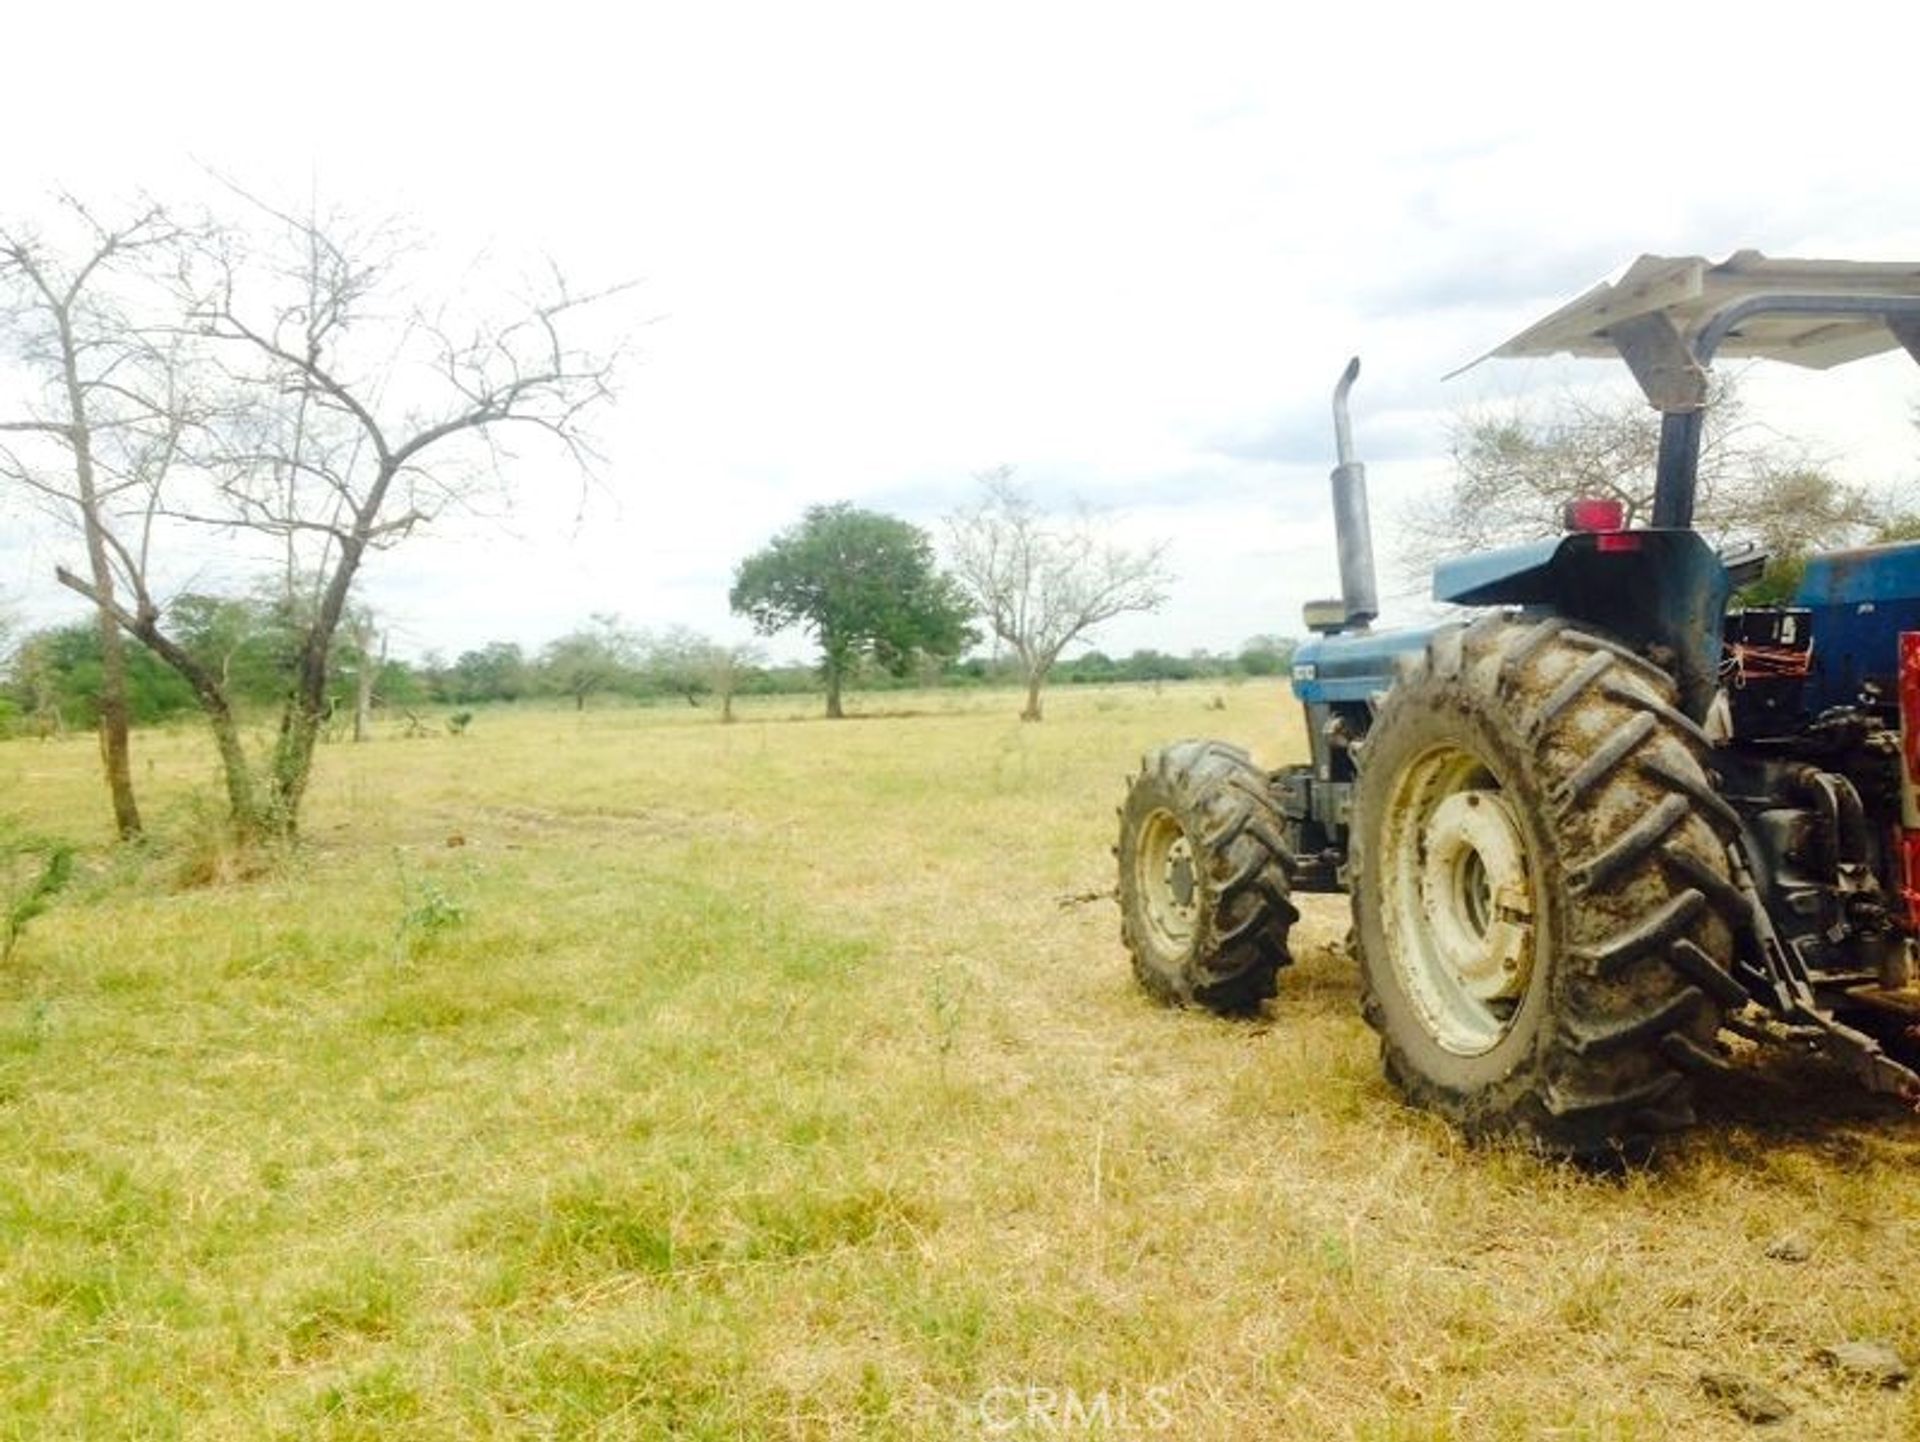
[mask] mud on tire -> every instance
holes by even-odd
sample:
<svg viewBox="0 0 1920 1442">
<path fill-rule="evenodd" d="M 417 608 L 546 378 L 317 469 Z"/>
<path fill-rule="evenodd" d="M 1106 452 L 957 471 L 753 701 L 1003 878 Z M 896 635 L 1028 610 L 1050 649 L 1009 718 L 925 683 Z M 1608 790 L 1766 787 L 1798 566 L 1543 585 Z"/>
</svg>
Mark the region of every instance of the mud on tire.
<svg viewBox="0 0 1920 1442">
<path fill-rule="evenodd" d="M 1745 996 L 1728 971 L 1742 908 L 1726 858 L 1738 821 L 1705 772 L 1706 738 L 1673 705 L 1673 685 L 1658 669 L 1611 641 L 1552 619 L 1531 624 L 1495 616 L 1438 633 L 1389 693 L 1365 741 L 1355 803 L 1350 880 L 1362 961 L 1364 1012 L 1381 1037 L 1385 1071 L 1412 1102 L 1445 1116 L 1471 1136 L 1518 1134 L 1557 1154 L 1589 1158 L 1642 1151 L 1655 1136 L 1691 1123 L 1691 1074 L 1721 1065 L 1715 1040 L 1723 1010 Z"/>
<path fill-rule="evenodd" d="M 1288 963 L 1287 934 L 1297 914 L 1289 899 L 1289 866 L 1281 817 L 1270 795 L 1267 777 L 1242 750 L 1219 742 L 1192 740 L 1174 744 L 1146 757 L 1121 809 L 1117 855 L 1123 938 L 1139 981 L 1152 996 L 1170 1005 L 1196 1005 L 1227 1014 L 1247 1014 L 1274 994 L 1277 970 Z"/>
</svg>

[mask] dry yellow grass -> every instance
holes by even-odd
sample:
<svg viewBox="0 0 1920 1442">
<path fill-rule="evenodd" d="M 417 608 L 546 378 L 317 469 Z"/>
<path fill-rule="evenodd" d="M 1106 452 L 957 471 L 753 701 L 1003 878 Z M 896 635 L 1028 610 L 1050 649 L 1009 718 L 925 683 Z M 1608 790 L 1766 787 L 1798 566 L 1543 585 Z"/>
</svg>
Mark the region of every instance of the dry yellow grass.
<svg viewBox="0 0 1920 1442">
<path fill-rule="evenodd" d="M 1008 694 L 863 697 L 872 717 L 829 725 L 800 702 L 757 704 L 732 728 L 690 710 L 482 711 L 470 735 L 323 750 L 305 846 L 255 875 L 182 888 L 179 878 L 227 874 L 202 818 L 210 758 L 192 731 L 140 737 L 140 769 L 161 836 L 141 857 L 90 850 L 77 888 L 29 930 L 0 991 L 0 1433 L 26 1436 L 1352 1437 L 1393 1438 L 1740 1436 L 1752 1430 L 1699 1386 L 1703 1370 L 1739 1371 L 1792 1403 L 1787 1436 L 1892 1437 L 1920 1432 L 1912 1395 L 1843 1381 L 1814 1360 L 1822 1344 L 1869 1336 L 1919 1355 L 1920 1125 L 1813 1070 L 1770 1063 L 1711 1098 L 1704 1127 L 1653 1170 L 1611 1180 L 1460 1142 L 1386 1088 L 1356 1007 L 1341 898 L 1310 898 L 1278 1006 L 1255 1026 L 1156 1010 L 1130 984 L 1111 903 L 1060 904 L 1111 885 L 1112 809 L 1141 750 L 1179 735 L 1223 735 L 1278 765 L 1302 749 L 1281 685 L 1055 691 L 1045 724 L 1020 726 Z M 102 825 L 92 746 L 86 741 L 0 744 L 0 816 L 88 840 Z M 1807 1245 L 1800 1263 L 1766 1255 L 1787 1234 Z"/>
</svg>

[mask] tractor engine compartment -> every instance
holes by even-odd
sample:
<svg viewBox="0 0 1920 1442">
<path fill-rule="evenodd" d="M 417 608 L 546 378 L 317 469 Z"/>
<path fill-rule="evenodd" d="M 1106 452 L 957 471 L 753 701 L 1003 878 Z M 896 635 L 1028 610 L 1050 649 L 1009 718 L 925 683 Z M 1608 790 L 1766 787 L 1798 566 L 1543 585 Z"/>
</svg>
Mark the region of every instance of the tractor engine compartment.
<svg viewBox="0 0 1920 1442">
<path fill-rule="evenodd" d="M 1825 1008 L 1872 1007 L 1913 1023 L 1920 1019 L 1911 941 L 1920 931 L 1920 765 L 1916 765 L 1914 738 L 1920 731 L 1920 675 L 1902 674 L 1920 663 L 1920 543 L 1861 548 L 1811 557 L 1792 604 L 1729 610 L 1723 624 L 1721 739 L 1715 761 L 1725 799 L 1743 819 L 1752 868 L 1782 946 Z"/>
</svg>

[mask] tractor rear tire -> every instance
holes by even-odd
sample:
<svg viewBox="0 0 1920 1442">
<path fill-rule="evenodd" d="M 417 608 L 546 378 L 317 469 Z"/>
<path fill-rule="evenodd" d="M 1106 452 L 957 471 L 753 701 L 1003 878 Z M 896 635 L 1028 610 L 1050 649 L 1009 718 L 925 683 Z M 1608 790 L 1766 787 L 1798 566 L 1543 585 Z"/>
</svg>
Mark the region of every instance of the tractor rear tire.
<svg viewBox="0 0 1920 1442">
<path fill-rule="evenodd" d="M 1297 913 L 1289 899 L 1290 859 L 1284 841 L 1284 820 L 1271 796 L 1267 777 L 1242 750 L 1216 741 L 1193 740 L 1176 743 L 1148 756 L 1127 791 L 1117 848 L 1122 934 L 1136 975 L 1149 994 L 1168 1005 L 1194 1005 L 1231 1016 L 1251 1013 L 1275 993 L 1277 971 L 1290 962 L 1286 938 Z"/>
<path fill-rule="evenodd" d="M 1557 618 L 1531 623 L 1495 616 L 1437 633 L 1390 690 L 1362 747 L 1350 858 L 1352 899 L 1361 952 L 1364 1014 L 1380 1035 L 1386 1073 L 1412 1103 L 1444 1116 L 1471 1137 L 1518 1136 L 1553 1154 L 1596 1161 L 1643 1156 L 1657 1136 L 1692 1123 L 1692 1074 L 1721 1066 L 1716 1040 L 1723 1011 L 1745 999 L 1729 968 L 1744 909 L 1727 858 L 1740 824 L 1705 770 L 1706 737 L 1674 707 L 1674 686 L 1659 669 L 1607 638 L 1581 633 Z"/>
</svg>

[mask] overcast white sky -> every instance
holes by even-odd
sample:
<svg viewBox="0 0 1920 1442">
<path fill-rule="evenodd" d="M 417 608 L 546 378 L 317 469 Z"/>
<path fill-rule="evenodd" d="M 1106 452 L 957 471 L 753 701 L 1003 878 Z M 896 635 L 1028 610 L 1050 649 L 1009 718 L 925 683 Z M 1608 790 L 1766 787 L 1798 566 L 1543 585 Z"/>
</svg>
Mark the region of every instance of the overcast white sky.
<svg viewBox="0 0 1920 1442">
<path fill-rule="evenodd" d="M 733 564 L 814 503 L 848 498 L 930 526 L 970 495 L 972 473 L 1005 462 L 1049 500 L 1083 497 L 1133 537 L 1168 537 L 1179 581 L 1163 613 L 1111 623 L 1101 647 L 1230 648 L 1257 631 L 1297 631 L 1301 602 L 1336 590 L 1326 478 L 1333 455 L 1327 396 L 1349 353 L 1365 359 L 1354 411 L 1384 551 L 1405 497 L 1444 480 L 1447 417 L 1464 404 L 1606 375 L 1604 367 L 1496 362 L 1448 384 L 1439 378 L 1638 253 L 1768 252 L 1920 260 L 1910 80 L 1920 6 L 1482 6 L 1074 5 L 213 5 L 182 2 L 8 14 L 0 203 L 29 215 L 55 186 L 92 198 L 198 194 L 210 165 L 260 190 L 407 212 L 450 250 L 549 251 L 582 281 L 636 277 L 642 363 L 599 428 L 612 462 L 581 526 L 567 478 L 527 472 L 511 524 L 463 524 L 377 559 L 365 582 L 406 652 L 549 639 L 598 611 L 744 638 L 724 599 Z M 1896 356 L 1823 376 L 1754 377 L 1754 405 L 1877 484 L 1915 484 L 1920 444 L 1909 418 L 1920 370 Z M 9 516 L 0 592 L 34 619 L 56 613 L 49 571 L 68 543 Z"/>
</svg>

